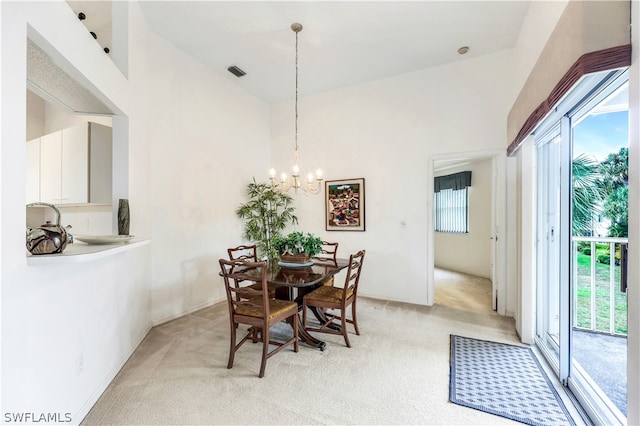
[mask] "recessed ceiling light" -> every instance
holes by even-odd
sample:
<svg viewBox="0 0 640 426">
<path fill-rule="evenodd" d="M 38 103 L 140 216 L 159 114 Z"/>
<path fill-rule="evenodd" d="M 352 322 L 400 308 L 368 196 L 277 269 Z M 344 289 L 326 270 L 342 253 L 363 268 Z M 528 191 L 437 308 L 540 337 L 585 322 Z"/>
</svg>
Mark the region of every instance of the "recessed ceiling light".
<svg viewBox="0 0 640 426">
<path fill-rule="evenodd" d="M 462 55 L 466 54 L 469 50 L 469 47 L 467 46 L 463 46 L 458 49 L 458 53 L 461 55 Z"/>
</svg>

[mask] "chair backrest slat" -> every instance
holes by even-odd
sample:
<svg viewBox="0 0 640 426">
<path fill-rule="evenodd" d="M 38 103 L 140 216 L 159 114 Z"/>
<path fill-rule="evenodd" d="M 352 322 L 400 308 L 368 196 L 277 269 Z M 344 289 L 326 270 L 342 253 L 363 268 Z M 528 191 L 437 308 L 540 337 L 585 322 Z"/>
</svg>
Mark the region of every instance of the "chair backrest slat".
<svg viewBox="0 0 640 426">
<path fill-rule="evenodd" d="M 227 248 L 229 260 L 242 260 L 252 262 L 258 262 L 257 253 L 257 245 L 242 245 L 232 248 Z"/>
<path fill-rule="evenodd" d="M 362 250 L 351 255 L 349 260 L 349 264 L 345 280 L 343 291 L 343 299 L 346 299 L 350 289 L 355 297 L 357 294 L 357 289 L 359 282 L 364 258 L 366 251 Z"/>
<path fill-rule="evenodd" d="M 230 316 L 234 314 L 237 307 L 242 305 L 260 307 L 264 310 L 265 318 L 269 316 L 269 311 L 267 277 L 267 262 L 251 262 L 243 260 L 232 260 L 220 259 L 219 261 L 223 277 L 230 311 Z M 257 282 L 260 286 L 254 286 Z M 259 305 L 257 300 L 260 300 Z"/>
<path fill-rule="evenodd" d="M 262 296 L 262 290 L 258 290 L 250 287 L 245 287 L 233 288 L 233 286 L 230 290 L 241 298 L 246 300 L 251 299 Z"/>
<path fill-rule="evenodd" d="M 339 243 L 335 242 L 329 242 L 323 241 L 322 246 L 322 251 L 312 258 L 314 259 L 327 262 L 332 262 L 337 265 L 337 252 Z"/>
<path fill-rule="evenodd" d="M 239 260 L 250 262 L 258 262 L 257 255 L 257 245 L 241 245 L 236 247 L 227 249 L 228 255 L 230 261 Z M 240 282 L 245 278 L 238 277 L 234 277 L 233 280 L 236 288 L 239 286 L 239 282 Z M 233 272 L 235 268 L 231 267 L 231 272 Z"/>
</svg>

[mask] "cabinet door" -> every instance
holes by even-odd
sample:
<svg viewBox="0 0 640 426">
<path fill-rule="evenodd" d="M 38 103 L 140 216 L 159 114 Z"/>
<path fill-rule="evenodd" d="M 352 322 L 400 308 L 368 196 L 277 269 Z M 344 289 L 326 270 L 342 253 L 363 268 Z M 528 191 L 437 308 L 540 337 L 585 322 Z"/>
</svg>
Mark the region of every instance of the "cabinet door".
<svg viewBox="0 0 640 426">
<path fill-rule="evenodd" d="M 88 146 L 88 124 L 84 124 L 62 130 L 61 173 L 61 204 L 80 203 L 86 203 L 89 201 L 88 186 L 89 179 Z"/>
<path fill-rule="evenodd" d="M 61 201 L 61 177 L 62 157 L 61 153 L 62 141 L 62 132 L 58 131 L 41 137 L 40 140 L 40 201 L 58 205 Z"/>
<path fill-rule="evenodd" d="M 40 137 L 26 142 L 26 147 L 26 203 L 31 203 L 40 201 Z"/>
<path fill-rule="evenodd" d="M 105 203 L 110 204 L 112 201 L 112 129 L 113 128 L 95 123 L 89 123 L 90 131 L 90 142 L 89 147 L 90 162 L 89 197 L 90 203 Z"/>
</svg>

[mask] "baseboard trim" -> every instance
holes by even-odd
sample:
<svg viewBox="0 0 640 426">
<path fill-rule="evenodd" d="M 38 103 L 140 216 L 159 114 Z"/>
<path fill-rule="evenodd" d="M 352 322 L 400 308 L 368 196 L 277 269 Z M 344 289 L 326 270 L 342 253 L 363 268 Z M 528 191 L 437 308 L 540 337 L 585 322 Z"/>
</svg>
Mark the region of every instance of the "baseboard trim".
<svg viewBox="0 0 640 426">
<path fill-rule="evenodd" d="M 179 312 L 160 318 L 156 319 L 152 319 L 151 323 L 153 327 L 157 326 L 184 316 L 205 308 L 209 307 L 226 300 L 226 297 L 206 301 L 192 307 L 186 310 Z"/>
<path fill-rule="evenodd" d="M 148 324 L 143 331 L 138 337 L 127 353 L 128 354 L 123 355 L 119 361 L 111 370 L 102 381 L 94 392 L 90 396 L 73 418 L 74 420 L 74 424 L 80 424 L 107 388 L 135 351 L 152 328 L 152 324 Z M 75 422 L 76 419 L 80 419 L 80 421 Z"/>
</svg>

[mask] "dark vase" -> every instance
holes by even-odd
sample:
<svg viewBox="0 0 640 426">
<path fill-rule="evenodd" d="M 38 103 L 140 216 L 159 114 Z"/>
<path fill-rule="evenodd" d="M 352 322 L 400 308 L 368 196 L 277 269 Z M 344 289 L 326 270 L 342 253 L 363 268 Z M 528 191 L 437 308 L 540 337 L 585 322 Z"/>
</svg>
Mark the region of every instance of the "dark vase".
<svg viewBox="0 0 640 426">
<path fill-rule="evenodd" d="M 130 215 L 128 199 L 120 199 L 118 209 L 118 235 L 129 235 Z"/>
</svg>

